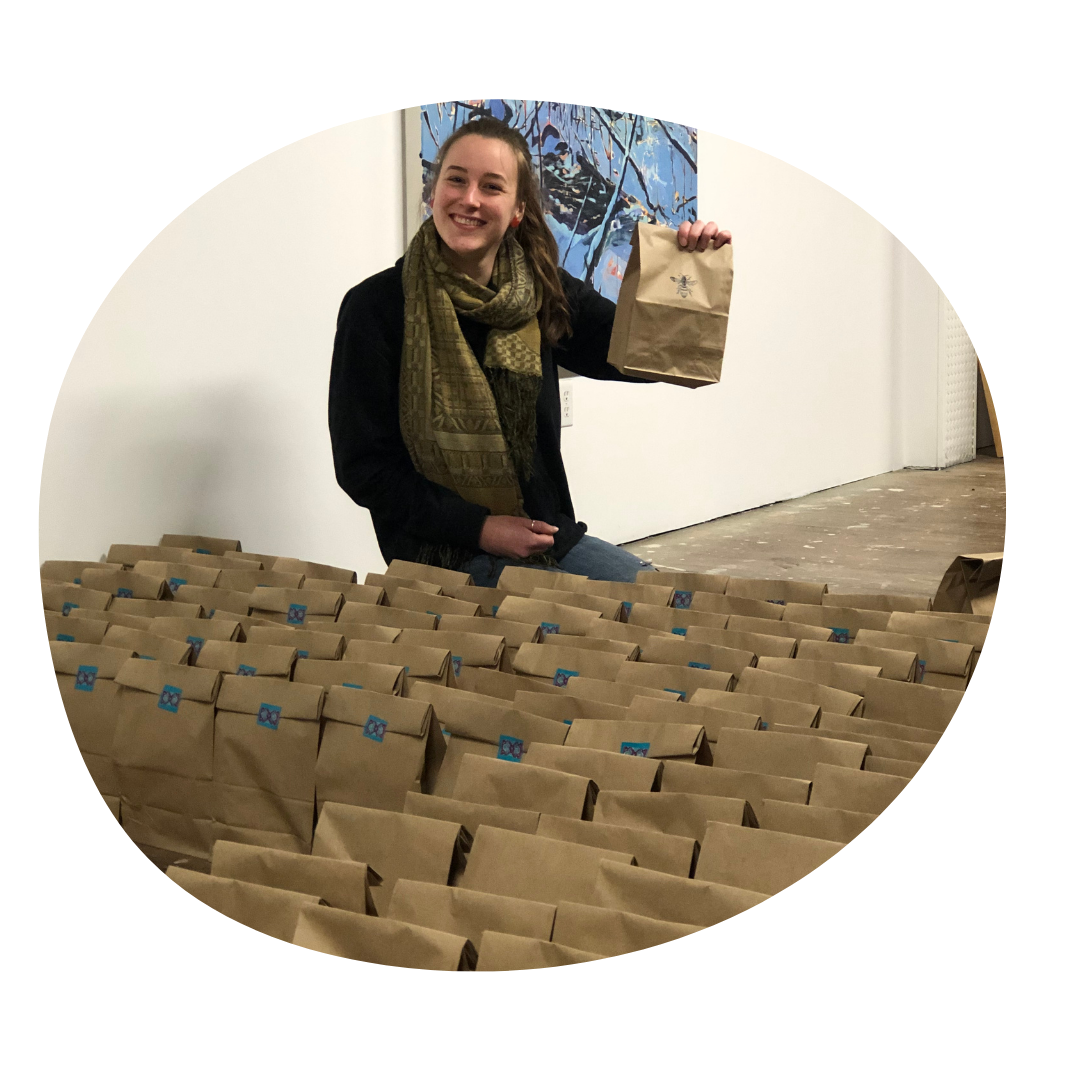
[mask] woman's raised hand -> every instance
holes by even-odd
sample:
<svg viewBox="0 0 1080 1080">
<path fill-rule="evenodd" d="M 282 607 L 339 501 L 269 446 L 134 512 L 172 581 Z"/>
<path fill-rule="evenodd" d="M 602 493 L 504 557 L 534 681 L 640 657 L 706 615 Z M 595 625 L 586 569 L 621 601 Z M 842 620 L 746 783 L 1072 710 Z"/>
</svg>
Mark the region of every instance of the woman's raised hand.
<svg viewBox="0 0 1080 1080">
<path fill-rule="evenodd" d="M 732 237 L 729 231 L 719 229 L 715 222 L 703 222 L 699 221 L 691 222 L 685 221 L 680 224 L 678 231 L 678 241 L 681 248 L 693 251 L 703 251 L 707 250 L 711 241 L 714 248 L 719 248 L 726 244 L 731 242 Z"/>
<path fill-rule="evenodd" d="M 555 543 L 553 537 L 559 528 L 541 521 L 506 515 L 488 515 L 481 530 L 479 543 L 482 550 L 494 556 L 505 558 L 524 559 L 547 550 Z"/>
</svg>

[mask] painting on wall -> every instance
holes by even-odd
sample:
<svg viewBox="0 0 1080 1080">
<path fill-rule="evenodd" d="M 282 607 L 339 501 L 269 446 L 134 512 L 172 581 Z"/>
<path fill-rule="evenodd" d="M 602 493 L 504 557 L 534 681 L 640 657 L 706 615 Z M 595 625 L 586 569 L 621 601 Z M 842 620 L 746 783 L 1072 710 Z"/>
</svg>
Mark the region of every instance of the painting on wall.
<svg viewBox="0 0 1080 1080">
<path fill-rule="evenodd" d="M 443 139 L 463 124 L 479 116 L 492 116 L 520 130 L 529 144 L 545 196 L 547 222 L 557 242 L 563 268 L 612 300 L 617 298 L 636 220 L 676 227 L 683 221 L 696 219 L 697 181 L 697 128 L 630 113 L 549 101 L 487 99 L 429 104 L 418 109 L 420 157 L 425 182 Z"/>
</svg>

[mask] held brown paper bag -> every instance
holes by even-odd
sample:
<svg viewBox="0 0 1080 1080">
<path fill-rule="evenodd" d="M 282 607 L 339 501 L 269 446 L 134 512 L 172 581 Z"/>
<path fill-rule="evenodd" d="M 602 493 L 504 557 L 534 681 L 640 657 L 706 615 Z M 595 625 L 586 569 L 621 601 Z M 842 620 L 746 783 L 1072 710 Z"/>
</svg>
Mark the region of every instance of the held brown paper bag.
<svg viewBox="0 0 1080 1080">
<path fill-rule="evenodd" d="M 604 958 L 599 954 L 580 950 L 546 941 L 487 930 L 481 936 L 476 966 L 476 971 L 502 971 L 547 968 L 585 962 Z"/>
<path fill-rule="evenodd" d="M 757 823 L 752 808 L 744 799 L 677 792 L 626 792 L 607 790 L 598 795 L 593 820 L 603 824 L 619 825 L 631 828 L 647 829 L 672 835 L 686 836 L 701 841 L 710 822 L 723 821 L 738 826 L 754 827 Z"/>
<path fill-rule="evenodd" d="M 1003 552 L 958 555 L 946 570 L 933 601 L 933 610 L 940 612 L 945 611 L 989 615 L 993 613 L 1002 566 Z"/>
<path fill-rule="evenodd" d="M 713 768 L 706 769 L 680 762 L 669 762 L 665 766 L 662 782 L 662 791 L 688 793 L 746 800 L 760 821 L 760 811 L 766 799 L 791 802 L 805 805 L 809 799 L 810 783 L 806 780 L 722 767 L 714 764 Z"/>
<path fill-rule="evenodd" d="M 336 684 L 328 689 L 323 709 L 323 732 L 315 768 L 316 799 L 319 806 L 328 801 L 401 812 L 408 792 L 430 792 L 445 754 L 445 743 L 428 703 Z"/>
<path fill-rule="evenodd" d="M 546 815 L 541 815 L 537 835 L 594 848 L 601 848 L 633 856 L 639 866 L 684 878 L 691 877 L 699 848 L 698 841 L 690 837 L 666 834 L 654 831 Z"/>
<path fill-rule="evenodd" d="M 861 769 L 869 747 L 865 742 L 852 742 L 806 734 L 797 735 L 771 731 L 744 731 L 729 729 L 721 732 L 715 747 L 715 764 L 722 768 L 808 780 L 812 780 L 817 765 L 822 762 L 843 766 L 854 770 Z"/>
<path fill-rule="evenodd" d="M 213 846 L 210 875 L 318 896 L 329 905 L 362 914 L 376 914 L 370 890 L 382 880 L 374 871 L 363 863 L 302 854 L 219 839 Z"/>
<path fill-rule="evenodd" d="M 713 925 L 749 909 L 767 898 L 767 894 L 698 879 L 688 879 L 635 866 L 629 866 L 610 861 L 601 861 L 592 896 L 581 902 L 661 920 L 703 927 Z"/>
<path fill-rule="evenodd" d="M 816 768 L 813 779 L 809 805 L 851 810 L 863 813 L 880 814 L 907 785 L 907 779 L 860 770 L 853 770 L 821 762 Z"/>
<path fill-rule="evenodd" d="M 320 730 L 319 722 L 325 694 L 324 688 L 262 676 L 224 675 L 218 696 L 214 738 L 213 781 L 215 820 L 230 829 L 230 837 L 239 839 L 247 829 L 264 838 L 262 844 L 306 853 L 310 851 L 315 804 L 315 772 Z"/>
<path fill-rule="evenodd" d="M 214 772 L 215 704 L 223 676 L 219 672 L 143 659 L 127 659 L 115 677 L 120 690 L 112 752 L 120 780 L 123 828 L 135 842 L 209 859 L 212 840 L 213 807 L 210 783 Z"/>
<path fill-rule="evenodd" d="M 700 927 L 690 924 L 670 922 L 596 906 L 563 901 L 557 907 L 551 942 L 604 956 L 619 955 L 661 944 L 698 931 Z"/>
<path fill-rule="evenodd" d="M 523 763 L 467 754 L 463 758 L 452 796 L 458 800 L 533 811 L 576 819 L 590 819 L 597 792 L 597 785 L 588 777 Z"/>
<path fill-rule="evenodd" d="M 312 854 L 335 859 L 349 859 L 369 865 L 382 877 L 382 884 L 372 887 L 372 895 L 379 915 L 385 915 L 394 885 L 399 877 L 445 885 L 461 871 L 469 841 L 467 833 L 456 823 L 394 812 L 327 802 L 323 804 L 315 832 Z"/>
<path fill-rule="evenodd" d="M 589 748 L 642 758 L 681 760 L 707 765 L 713 763 L 704 727 L 691 723 L 648 722 L 641 720 L 612 721 L 599 719 L 580 718 L 573 721 L 565 742 L 565 746 Z"/>
<path fill-rule="evenodd" d="M 468 938 L 473 944 L 478 943 L 484 931 L 491 930 L 546 941 L 550 940 L 556 909 L 554 905 L 437 884 L 401 879 L 395 884 L 387 912 L 388 918 Z"/>
<path fill-rule="evenodd" d="M 414 792 L 408 792 L 405 798 L 404 813 L 457 823 L 473 836 L 481 824 L 489 825 L 497 828 L 533 834 L 538 830 L 539 812 L 463 801 L 445 797 Z"/>
<path fill-rule="evenodd" d="M 188 893 L 220 913 L 255 930 L 287 942 L 291 940 L 302 906 L 307 905 L 317 908 L 321 903 L 321 897 L 275 887 L 201 873 L 173 865 L 167 868 L 167 876 Z"/>
<path fill-rule="evenodd" d="M 659 790 L 662 763 L 658 760 L 603 750 L 575 746 L 533 743 L 524 756 L 528 764 L 570 773 L 591 779 L 600 791 L 606 789 L 646 791 Z"/>
<path fill-rule="evenodd" d="M 120 796 L 119 780 L 113 767 L 112 746 L 115 734 L 120 687 L 115 680 L 122 667 L 132 656 L 132 649 L 60 641 L 51 643 L 53 665 L 65 710 L 77 745 L 96 785 L 102 795 Z"/>
<path fill-rule="evenodd" d="M 601 860 L 609 860 L 629 865 L 634 861 L 631 855 L 549 838 L 496 829 L 485 825 L 478 829 L 461 882 L 463 888 L 552 904 L 565 900 L 587 903 L 592 895 Z"/>
<path fill-rule="evenodd" d="M 695 875 L 697 880 L 708 881 L 770 895 L 777 893 L 818 867 L 843 847 L 841 843 L 810 837 L 761 829 L 746 829 L 720 822 L 711 822 L 703 840 Z"/>
<path fill-rule="evenodd" d="M 760 818 L 760 828 L 766 830 L 808 836 L 845 844 L 853 839 L 875 820 L 876 815 L 820 806 L 799 805 L 795 803 L 765 800 Z"/>
<path fill-rule="evenodd" d="M 679 247 L 676 230 L 638 221 L 631 238 L 631 252 L 623 275 L 607 361 L 624 374 L 693 388 L 714 384 L 720 380 L 730 306 L 733 276 L 732 245 L 692 253 Z"/>
<path fill-rule="evenodd" d="M 386 918 L 381 918 L 306 903 L 300 911 L 291 942 L 306 948 L 353 960 L 401 967 L 451 971 L 474 970 L 476 963 L 476 953 L 471 943 L 465 938 Z"/>
</svg>

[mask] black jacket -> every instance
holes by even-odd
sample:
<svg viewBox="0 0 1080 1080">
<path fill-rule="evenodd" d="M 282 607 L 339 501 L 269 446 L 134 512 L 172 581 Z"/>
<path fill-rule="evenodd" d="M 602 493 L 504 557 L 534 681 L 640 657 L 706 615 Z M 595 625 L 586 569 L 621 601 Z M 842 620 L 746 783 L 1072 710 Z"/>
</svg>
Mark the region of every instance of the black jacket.
<svg viewBox="0 0 1080 1080">
<path fill-rule="evenodd" d="M 338 316 L 329 391 L 329 424 L 337 482 L 356 503 L 369 509 L 383 558 L 416 561 L 421 544 L 449 545 L 479 553 L 479 533 L 489 510 L 426 478 L 415 469 L 400 433 L 398 412 L 400 364 L 405 324 L 401 259 L 394 266 L 361 282 L 345 295 Z M 580 281 L 561 271 L 574 332 L 557 347 L 542 346 L 542 384 L 537 403 L 537 437 L 532 477 L 521 485 L 526 514 L 559 527 L 551 554 L 561 559 L 586 531 L 586 525 L 576 521 L 561 455 L 561 407 L 557 366 L 590 378 L 643 382 L 623 375 L 606 363 L 615 305 Z M 459 314 L 459 324 L 476 357 L 483 357 L 488 326 Z"/>
</svg>

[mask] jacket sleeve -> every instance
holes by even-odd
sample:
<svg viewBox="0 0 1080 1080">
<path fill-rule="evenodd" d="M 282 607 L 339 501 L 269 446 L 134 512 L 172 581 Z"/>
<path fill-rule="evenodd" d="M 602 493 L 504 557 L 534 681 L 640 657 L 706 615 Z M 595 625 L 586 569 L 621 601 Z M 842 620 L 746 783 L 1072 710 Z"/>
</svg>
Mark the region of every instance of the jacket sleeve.
<svg viewBox="0 0 1080 1080">
<path fill-rule="evenodd" d="M 395 327 L 394 316 L 402 308 L 379 275 L 353 288 L 344 298 L 339 312 L 330 379 L 328 417 L 336 477 L 340 486 L 356 503 L 369 509 L 378 521 L 424 542 L 479 550 L 479 534 L 489 509 L 466 501 L 455 492 L 427 479 L 416 470 L 401 435 L 399 421 L 399 385 L 402 327 Z"/>
<path fill-rule="evenodd" d="M 553 356 L 557 364 L 575 374 L 596 379 L 638 383 L 647 383 L 652 381 L 623 374 L 607 362 L 616 307 L 615 303 L 601 295 L 588 285 L 564 271 L 560 271 L 569 304 L 572 335 L 553 349 Z"/>
</svg>

